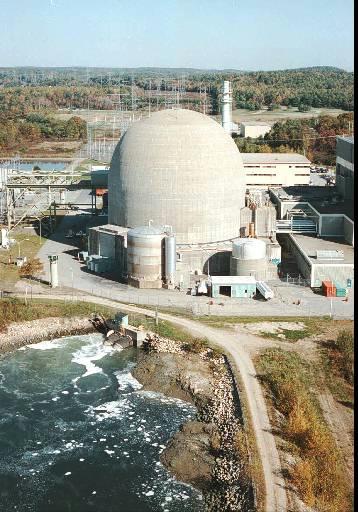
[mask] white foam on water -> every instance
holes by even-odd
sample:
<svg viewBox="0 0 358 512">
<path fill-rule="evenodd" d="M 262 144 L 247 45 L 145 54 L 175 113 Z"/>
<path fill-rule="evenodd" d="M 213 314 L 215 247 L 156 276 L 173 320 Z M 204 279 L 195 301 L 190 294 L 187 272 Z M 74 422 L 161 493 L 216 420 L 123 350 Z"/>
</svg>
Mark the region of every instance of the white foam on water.
<svg viewBox="0 0 358 512">
<path fill-rule="evenodd" d="M 104 345 L 102 338 L 98 339 L 99 338 L 92 337 L 89 344 L 85 344 L 78 350 L 72 354 L 73 356 L 71 361 L 75 363 L 83 366 L 86 368 L 86 372 L 79 377 L 72 380 L 75 387 L 78 380 L 81 378 L 98 373 L 102 373 L 102 369 L 95 364 L 94 361 L 98 361 L 107 355 L 115 353 L 115 351 L 112 347 Z"/>
<path fill-rule="evenodd" d="M 34 344 L 29 344 L 25 346 L 27 347 L 23 347 L 23 349 L 28 348 L 30 348 L 38 350 L 48 350 L 55 349 L 63 347 L 63 344 L 61 344 L 60 339 L 55 339 L 53 340 L 47 340 Z"/>
<path fill-rule="evenodd" d="M 115 372 L 115 375 L 117 379 L 119 386 L 119 390 L 126 390 L 133 391 L 141 389 L 143 387 L 133 376 L 128 370 L 120 370 Z"/>
<path fill-rule="evenodd" d="M 91 406 L 87 408 L 85 412 L 96 419 L 96 421 L 100 422 L 107 419 L 114 418 L 118 419 L 123 417 L 128 406 L 122 401 L 112 401 L 100 405 L 95 407 Z"/>
</svg>

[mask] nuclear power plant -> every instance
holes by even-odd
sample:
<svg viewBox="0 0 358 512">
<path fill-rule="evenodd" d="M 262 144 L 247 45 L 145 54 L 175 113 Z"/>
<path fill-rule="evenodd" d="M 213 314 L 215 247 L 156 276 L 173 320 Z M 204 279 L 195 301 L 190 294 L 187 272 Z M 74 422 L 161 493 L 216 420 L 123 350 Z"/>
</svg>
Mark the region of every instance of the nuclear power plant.
<svg viewBox="0 0 358 512">
<path fill-rule="evenodd" d="M 332 198 L 338 206 L 335 189 L 309 186 L 310 163 L 304 156 L 266 153 L 241 155 L 231 135 L 236 128 L 232 120 L 232 91 L 230 82 L 224 81 L 221 93 L 221 122 L 201 113 L 179 108 L 160 110 L 131 124 L 119 141 L 113 153 L 108 176 L 108 224 L 89 228 L 88 256 L 86 263 L 89 270 L 100 273 L 110 272 L 119 281 L 138 288 L 203 289 L 208 286 L 213 297 L 224 294 L 234 297 L 251 297 L 255 292 L 254 282 L 260 284 L 264 294 L 271 294 L 264 281 L 278 279 L 278 269 L 281 263 L 281 245 L 293 254 L 302 275 L 314 286 L 319 286 L 322 280 L 339 278 L 339 282 L 348 282 L 352 277 L 351 250 L 342 245 L 346 242 L 353 244 L 353 223 L 350 219 L 339 207 L 333 215 L 324 210 L 325 201 L 333 194 Z M 339 274 L 333 258 L 335 246 L 344 248 L 345 253 Z M 323 233 L 330 237 L 341 237 L 343 244 L 334 245 L 333 241 L 320 238 Z M 311 245 L 319 248 L 316 259 L 311 260 Z M 324 253 L 330 260 L 322 259 L 321 247 Z"/>
<path fill-rule="evenodd" d="M 156 112 L 132 124 L 120 140 L 112 157 L 108 179 L 108 225 L 90 228 L 88 268 L 93 270 L 112 269 L 119 280 L 140 288 L 186 287 L 201 276 L 252 276 L 258 280 L 277 275 L 277 263 L 269 261 L 267 245 L 279 245 L 274 241 L 276 213 L 267 196 L 263 201 L 247 193 L 243 161 L 232 135 L 230 82 L 224 82 L 222 97 L 222 124 L 203 114 L 185 109 L 169 109 Z"/>
</svg>

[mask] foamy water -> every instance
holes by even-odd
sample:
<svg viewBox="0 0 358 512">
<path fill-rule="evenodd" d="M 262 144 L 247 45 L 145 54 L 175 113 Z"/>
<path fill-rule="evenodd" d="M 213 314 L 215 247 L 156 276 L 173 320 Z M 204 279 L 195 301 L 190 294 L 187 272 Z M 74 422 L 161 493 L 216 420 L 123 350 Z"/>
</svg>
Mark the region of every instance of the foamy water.
<svg viewBox="0 0 358 512">
<path fill-rule="evenodd" d="M 101 336 L 97 334 L 86 336 L 74 336 L 39 343 L 0 358 L 0 510 L 18 510 L 22 512 L 76 511 L 91 512 L 121 511 L 126 512 L 169 511 L 202 511 L 202 495 L 192 487 L 176 481 L 160 463 L 159 457 L 168 441 L 184 421 L 193 417 L 195 410 L 190 404 L 157 393 L 144 391 L 131 372 L 135 364 L 136 353 L 134 349 L 118 350 L 103 345 Z"/>
</svg>

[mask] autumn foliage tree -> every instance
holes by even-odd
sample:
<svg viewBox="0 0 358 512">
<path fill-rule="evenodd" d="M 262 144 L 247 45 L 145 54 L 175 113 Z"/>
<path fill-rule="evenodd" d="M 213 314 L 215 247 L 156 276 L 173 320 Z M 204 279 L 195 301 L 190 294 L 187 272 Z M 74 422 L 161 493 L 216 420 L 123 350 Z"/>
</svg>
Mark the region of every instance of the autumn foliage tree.
<svg viewBox="0 0 358 512">
<path fill-rule="evenodd" d="M 39 258 L 35 258 L 26 262 L 21 268 L 20 266 L 19 273 L 20 277 L 26 278 L 33 278 L 43 274 L 44 269 L 43 264 Z"/>
</svg>

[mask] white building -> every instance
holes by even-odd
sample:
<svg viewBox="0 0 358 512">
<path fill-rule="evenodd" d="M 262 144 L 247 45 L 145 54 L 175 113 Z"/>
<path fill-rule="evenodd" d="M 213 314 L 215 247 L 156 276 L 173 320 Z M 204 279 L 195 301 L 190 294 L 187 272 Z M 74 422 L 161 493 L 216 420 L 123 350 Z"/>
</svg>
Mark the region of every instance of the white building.
<svg viewBox="0 0 358 512">
<path fill-rule="evenodd" d="M 306 185 L 310 185 L 310 162 L 305 156 L 294 153 L 241 153 L 243 161 L 247 188 L 263 188 L 289 186 Z"/>
<path fill-rule="evenodd" d="M 240 135 L 243 137 L 257 138 L 266 134 L 271 130 L 271 126 L 265 123 L 255 122 L 244 122 L 240 123 Z"/>
</svg>

